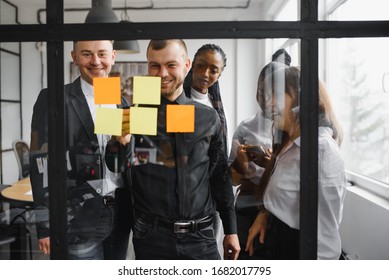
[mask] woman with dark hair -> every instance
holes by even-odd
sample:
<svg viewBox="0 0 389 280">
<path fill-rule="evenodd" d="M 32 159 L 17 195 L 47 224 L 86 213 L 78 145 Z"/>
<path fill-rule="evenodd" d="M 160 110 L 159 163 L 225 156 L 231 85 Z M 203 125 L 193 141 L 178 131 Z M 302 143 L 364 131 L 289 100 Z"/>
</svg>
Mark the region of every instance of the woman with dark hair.
<svg viewBox="0 0 389 280">
<path fill-rule="evenodd" d="M 250 229 L 246 246 L 246 251 L 253 254 L 253 240 L 258 234 L 260 243 L 264 242 L 266 234 L 271 241 L 271 258 L 276 259 L 299 259 L 300 175 L 300 122 L 299 118 L 300 82 L 300 69 L 280 62 L 271 62 L 260 72 L 259 81 L 258 101 L 262 109 L 266 111 L 265 115 L 271 116 L 275 130 L 280 137 L 273 137 L 273 152 L 270 160 L 265 169 L 258 187 L 258 195 L 263 201 L 263 208 L 258 214 Z M 318 236 L 317 259 L 339 259 L 341 252 L 341 242 L 339 234 L 339 226 L 341 222 L 346 183 L 344 165 L 339 149 L 342 139 L 342 131 L 333 112 L 330 99 L 322 83 L 319 83 L 319 108 L 318 185 Z"/>
<path fill-rule="evenodd" d="M 185 94 L 189 97 L 198 102 L 214 108 L 217 112 L 220 118 L 222 124 L 226 156 L 227 154 L 227 123 L 221 97 L 219 83 L 218 81 L 226 65 L 227 60 L 226 55 L 220 46 L 213 44 L 206 44 L 199 48 L 194 57 L 191 70 L 186 77 L 184 83 Z"/>
<path fill-rule="evenodd" d="M 191 70 L 187 75 L 184 82 L 184 90 L 186 95 L 196 101 L 210 107 L 214 108 L 218 113 L 221 123 L 224 146 L 225 156 L 227 157 L 228 146 L 227 139 L 227 123 L 221 97 L 218 79 L 219 79 L 226 65 L 227 60 L 226 55 L 220 46 L 213 44 L 206 44 L 198 49 L 194 57 Z M 215 236 L 217 241 L 222 241 L 222 227 L 221 220 L 217 211 L 214 223 Z"/>
<path fill-rule="evenodd" d="M 256 198 L 256 188 L 264 171 L 264 168 L 271 154 L 272 142 L 272 123 L 270 115 L 265 115 L 265 110 L 260 106 L 256 114 L 240 122 L 234 133 L 232 138 L 231 151 L 229 157 L 229 167 L 233 185 L 238 186 L 237 191 L 235 208 L 236 210 L 238 235 L 241 248 L 245 247 L 247 240 L 247 234 L 258 213 L 258 206 L 263 203 Z M 253 245 L 254 251 L 250 256 L 248 252 L 240 251 L 239 259 L 269 259 L 270 245 L 267 241 L 265 244 L 259 244 L 256 239 Z M 291 63 L 291 57 L 285 49 L 279 49 L 272 55 L 272 61 L 278 61 L 288 65 Z M 262 99 L 260 92 L 261 81 L 259 78 L 256 99 L 260 105 Z"/>
</svg>

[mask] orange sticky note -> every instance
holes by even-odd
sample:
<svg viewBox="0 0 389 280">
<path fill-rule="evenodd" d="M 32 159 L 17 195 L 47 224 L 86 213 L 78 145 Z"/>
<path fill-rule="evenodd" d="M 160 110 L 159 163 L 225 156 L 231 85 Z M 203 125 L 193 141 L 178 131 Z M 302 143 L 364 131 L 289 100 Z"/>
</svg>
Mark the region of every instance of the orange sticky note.
<svg viewBox="0 0 389 280">
<path fill-rule="evenodd" d="M 167 132 L 194 132 L 194 127 L 195 105 L 167 105 L 166 112 L 166 126 Z"/>
<path fill-rule="evenodd" d="M 105 78 L 94 78 L 93 80 L 94 92 L 94 96 L 95 104 L 121 104 L 121 86 L 120 77 L 107 77 Z"/>
</svg>

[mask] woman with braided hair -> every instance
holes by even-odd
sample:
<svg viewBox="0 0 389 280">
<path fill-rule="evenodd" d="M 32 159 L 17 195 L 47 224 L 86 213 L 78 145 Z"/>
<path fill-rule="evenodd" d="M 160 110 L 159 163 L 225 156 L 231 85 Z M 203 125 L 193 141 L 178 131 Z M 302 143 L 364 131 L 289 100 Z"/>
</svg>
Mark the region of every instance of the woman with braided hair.
<svg viewBox="0 0 389 280">
<path fill-rule="evenodd" d="M 198 102 L 215 109 L 219 116 L 221 123 L 222 132 L 224 145 L 225 157 L 227 157 L 228 146 L 227 137 L 227 123 L 222 101 L 220 91 L 219 83 L 218 81 L 226 65 L 227 58 L 225 53 L 220 46 L 213 44 L 206 44 L 198 49 L 194 57 L 191 70 L 187 75 L 184 82 L 184 89 L 186 96 Z M 222 226 L 220 217 L 218 212 L 216 212 L 214 227 L 215 236 L 217 241 L 222 241 Z"/>
</svg>

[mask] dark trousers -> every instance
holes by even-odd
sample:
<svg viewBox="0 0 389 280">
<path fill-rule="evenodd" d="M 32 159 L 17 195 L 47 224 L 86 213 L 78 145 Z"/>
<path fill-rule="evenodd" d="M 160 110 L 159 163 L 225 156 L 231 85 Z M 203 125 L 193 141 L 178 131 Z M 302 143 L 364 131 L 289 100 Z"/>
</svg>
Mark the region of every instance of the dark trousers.
<svg viewBox="0 0 389 280">
<path fill-rule="evenodd" d="M 122 188 L 119 192 L 116 192 L 116 199 L 106 204 L 102 203 L 98 224 L 90 238 L 79 240 L 79 242 L 69 242 L 68 247 L 68 259 L 72 259 L 76 260 L 81 259 L 100 260 L 104 259 L 109 260 L 126 260 L 131 222 L 130 210 L 128 197 Z"/>
<path fill-rule="evenodd" d="M 299 259 L 299 241 L 300 237 L 299 234 L 299 230 L 290 227 L 275 216 L 271 214 L 269 218 L 269 226 L 267 234 L 269 238 L 271 246 L 271 259 L 280 260 L 295 260 Z"/>
<path fill-rule="evenodd" d="M 258 213 L 258 206 L 261 202 L 257 200 L 256 196 L 254 191 L 248 190 L 242 190 L 238 196 L 235 207 L 236 213 L 237 228 L 238 234 L 241 250 L 238 259 L 241 260 L 261 260 L 270 258 L 270 245 L 268 241 L 268 237 L 266 234 L 265 242 L 264 244 L 260 244 L 257 237 L 253 240 L 254 253 L 251 257 L 244 249 L 246 246 L 249 230 L 256 218 Z"/>
<path fill-rule="evenodd" d="M 156 226 L 148 222 L 141 218 L 137 218 L 134 225 L 133 232 L 133 242 L 136 260 L 218 260 L 220 259 L 213 228 L 213 224 L 203 229 L 197 230 L 193 232 L 183 233 L 174 233 L 173 230 Z"/>
</svg>

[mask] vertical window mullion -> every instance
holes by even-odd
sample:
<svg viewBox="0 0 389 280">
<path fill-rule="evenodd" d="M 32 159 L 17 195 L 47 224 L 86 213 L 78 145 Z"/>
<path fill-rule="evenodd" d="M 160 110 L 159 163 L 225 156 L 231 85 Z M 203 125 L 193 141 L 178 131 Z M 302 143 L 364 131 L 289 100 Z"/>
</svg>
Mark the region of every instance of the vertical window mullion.
<svg viewBox="0 0 389 280">
<path fill-rule="evenodd" d="M 301 44 L 301 83 L 300 106 L 301 140 L 300 185 L 300 259 L 317 259 L 317 247 L 318 191 L 318 39 L 315 35 L 319 32 L 312 32 L 302 33 Z M 318 13 L 318 0 L 309 0 L 307 1 L 301 1 L 301 17 L 302 25 L 307 24 L 315 24 L 317 27 Z"/>
<path fill-rule="evenodd" d="M 67 259 L 67 217 L 66 208 L 67 202 L 66 183 L 67 179 L 66 174 L 65 139 L 65 121 L 64 98 L 64 61 L 63 57 L 64 49 L 64 43 L 62 39 L 57 41 L 47 41 L 47 69 L 48 89 L 49 99 L 48 97 L 49 115 L 48 123 L 49 135 L 49 163 L 48 168 L 50 231 L 50 259 Z M 51 26 L 63 24 L 63 0 L 58 0 L 54 1 L 46 0 L 47 14 L 47 23 L 49 30 Z"/>
</svg>

